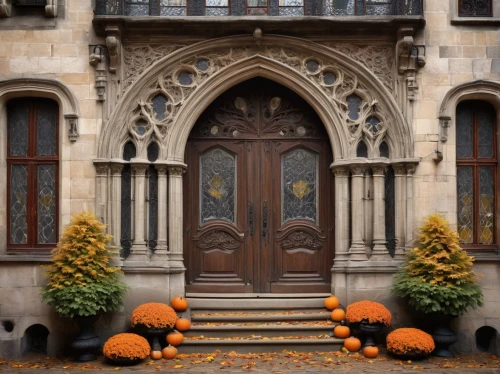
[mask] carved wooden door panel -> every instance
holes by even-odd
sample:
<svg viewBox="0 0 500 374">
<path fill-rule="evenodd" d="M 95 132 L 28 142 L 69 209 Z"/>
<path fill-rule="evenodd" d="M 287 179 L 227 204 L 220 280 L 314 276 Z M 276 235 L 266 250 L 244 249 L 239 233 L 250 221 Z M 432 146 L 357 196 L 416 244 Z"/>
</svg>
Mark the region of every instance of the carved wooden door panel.
<svg viewBox="0 0 500 374">
<path fill-rule="evenodd" d="M 303 100 L 291 91 L 275 83 L 259 78 L 242 83 L 227 92 L 211 104 L 198 121 L 190 136 L 186 150 L 187 173 L 184 185 L 185 262 L 187 266 L 187 292 L 327 292 L 330 288 L 330 268 L 333 262 L 333 192 L 332 175 L 329 169 L 332 157 L 328 140 L 319 118 Z"/>
</svg>

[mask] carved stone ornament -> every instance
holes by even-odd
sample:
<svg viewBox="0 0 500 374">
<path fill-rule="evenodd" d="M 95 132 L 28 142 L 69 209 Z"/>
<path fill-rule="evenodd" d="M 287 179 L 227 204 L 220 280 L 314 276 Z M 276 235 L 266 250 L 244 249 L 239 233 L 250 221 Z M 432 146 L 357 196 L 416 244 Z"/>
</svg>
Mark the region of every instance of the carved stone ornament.
<svg viewBox="0 0 500 374">
<path fill-rule="evenodd" d="M 333 170 L 335 177 L 349 177 L 350 172 L 348 167 L 335 167 Z"/>
<path fill-rule="evenodd" d="M 169 166 L 168 168 L 168 172 L 169 176 L 179 177 L 183 177 L 182 176 L 185 171 L 186 170 L 182 167 L 178 166 L 171 167 L 173 166 Z"/>
<path fill-rule="evenodd" d="M 108 51 L 109 59 L 109 71 L 112 73 L 116 73 L 120 66 L 121 52 L 121 32 L 120 28 L 111 26 L 112 27 L 106 27 L 106 46 Z"/>
<path fill-rule="evenodd" d="M 57 17 L 58 0 L 46 0 L 45 12 L 45 16 L 48 18 L 53 18 Z"/>
<path fill-rule="evenodd" d="M 404 164 L 393 164 L 392 166 L 394 171 L 394 175 L 397 176 L 405 176 L 406 174 L 406 168 Z"/>
<path fill-rule="evenodd" d="M 105 162 L 106 163 L 95 163 L 96 172 L 97 176 L 101 176 L 100 177 L 109 175 L 108 174 L 109 166 L 110 166 L 109 163 Z"/>
<path fill-rule="evenodd" d="M 12 16 L 11 15 L 11 5 L 12 7 L 11 1 L 5 0 L 0 0 L 0 18 L 4 18 Z"/>
<path fill-rule="evenodd" d="M 371 165 L 371 168 L 374 176 L 384 176 L 384 174 L 387 169 L 387 165 Z"/>
<path fill-rule="evenodd" d="M 322 249 L 324 241 L 318 237 L 304 230 L 296 230 L 298 231 L 293 231 L 285 237 L 281 243 L 281 247 L 285 250 L 289 250 L 299 248 L 303 248 L 315 250 Z"/>
<path fill-rule="evenodd" d="M 121 178 L 121 173 L 123 169 L 124 165 L 123 163 L 117 163 L 115 162 L 110 164 L 111 172 L 112 175 L 119 175 Z"/>
<path fill-rule="evenodd" d="M 451 121 L 451 117 L 449 116 L 441 116 L 439 117 L 440 125 L 440 141 L 442 142 L 446 142 L 448 138 L 448 131 L 449 125 Z"/>
<path fill-rule="evenodd" d="M 350 168 L 351 172 L 353 176 L 363 176 L 366 169 L 366 166 L 364 165 L 352 165 Z"/>
<path fill-rule="evenodd" d="M 147 169 L 148 171 L 149 165 L 150 164 L 136 163 L 131 163 L 131 165 L 132 169 L 136 176 L 145 176 Z"/>
<path fill-rule="evenodd" d="M 219 230 L 211 230 L 200 237 L 196 244 L 197 247 L 206 250 L 214 249 L 233 250 L 237 249 L 241 244 L 241 242 L 225 231 Z"/>
<path fill-rule="evenodd" d="M 105 54 L 105 46 L 96 45 L 93 52 L 89 57 L 89 61 L 90 65 L 94 66 L 96 72 L 96 76 L 95 87 L 97 92 L 98 100 L 100 101 L 104 101 L 106 97 L 107 79 L 107 75 L 106 68 L 107 60 Z"/>
<path fill-rule="evenodd" d="M 68 138 L 69 138 L 71 142 L 76 142 L 79 136 L 78 119 L 78 115 L 68 114 L 64 116 L 66 120 L 68 129 Z"/>
<path fill-rule="evenodd" d="M 414 175 L 416 169 L 416 165 L 414 164 L 406 164 L 407 177 L 408 176 L 413 176 L 413 173 Z"/>
</svg>

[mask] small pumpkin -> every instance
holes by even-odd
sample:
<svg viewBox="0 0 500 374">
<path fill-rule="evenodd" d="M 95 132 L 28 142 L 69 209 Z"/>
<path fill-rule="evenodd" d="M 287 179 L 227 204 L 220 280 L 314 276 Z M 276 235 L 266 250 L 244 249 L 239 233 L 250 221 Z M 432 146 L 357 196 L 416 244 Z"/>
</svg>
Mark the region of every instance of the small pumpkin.
<svg viewBox="0 0 500 374">
<path fill-rule="evenodd" d="M 363 355 L 367 358 L 376 358 L 378 355 L 379 351 L 378 347 L 374 346 L 366 346 L 363 350 Z"/>
<path fill-rule="evenodd" d="M 178 297 L 174 297 L 171 301 L 171 305 L 174 310 L 178 312 L 183 312 L 188 308 L 188 304 L 187 300 L 183 297 L 181 296 L 176 296 Z"/>
<path fill-rule="evenodd" d="M 337 308 L 331 312 L 331 319 L 338 322 L 344 320 L 345 318 L 345 313 L 343 309 Z"/>
<path fill-rule="evenodd" d="M 161 351 L 163 359 L 173 359 L 177 356 L 178 352 L 178 351 L 174 346 L 170 345 L 166 346 L 168 347 L 163 348 L 163 350 Z"/>
<path fill-rule="evenodd" d="M 344 347 L 350 352 L 356 352 L 360 350 L 361 346 L 361 341 L 357 338 L 351 336 L 351 337 L 348 338 L 344 340 Z"/>
<path fill-rule="evenodd" d="M 349 337 L 350 335 L 350 328 L 346 326 L 341 325 L 337 325 L 334 329 L 334 335 L 339 338 L 344 339 Z"/>
<path fill-rule="evenodd" d="M 339 301 L 337 297 L 333 295 L 325 299 L 324 304 L 327 309 L 332 310 L 338 307 L 339 305 Z"/>
<path fill-rule="evenodd" d="M 189 319 L 185 318 L 180 318 L 176 321 L 175 326 L 176 330 L 183 332 L 189 330 L 191 326 Z"/>
<path fill-rule="evenodd" d="M 175 347 L 179 346 L 182 342 L 183 342 L 184 338 L 183 334 L 175 330 L 174 331 L 168 334 L 166 338 L 167 343 Z"/>
<path fill-rule="evenodd" d="M 162 353 L 163 352 L 159 351 L 152 350 L 150 354 L 150 357 L 154 360 L 158 360 L 162 358 Z"/>
</svg>

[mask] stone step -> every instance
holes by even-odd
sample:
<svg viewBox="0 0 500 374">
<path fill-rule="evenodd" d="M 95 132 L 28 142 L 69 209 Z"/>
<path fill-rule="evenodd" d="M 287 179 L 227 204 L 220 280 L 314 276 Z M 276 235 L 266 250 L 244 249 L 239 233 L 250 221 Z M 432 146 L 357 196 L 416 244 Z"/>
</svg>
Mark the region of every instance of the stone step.
<svg viewBox="0 0 500 374">
<path fill-rule="evenodd" d="M 228 323 L 233 322 L 255 322 L 278 321 L 288 321 L 309 320 L 313 321 L 318 320 L 327 320 L 331 314 L 328 313 L 310 313 L 306 314 L 277 314 L 279 315 L 271 314 L 235 315 L 201 315 L 191 314 L 191 322 L 224 322 Z"/>
<path fill-rule="evenodd" d="M 301 339 L 292 339 L 288 338 L 263 340 L 264 339 L 240 340 L 186 340 L 178 347 L 179 353 L 210 353 L 218 350 L 222 352 L 250 353 L 271 352 L 281 352 L 284 350 L 304 352 L 313 351 L 339 351 L 343 345 L 343 339 L 329 338 L 323 338 L 309 339 L 305 338 Z"/>
<path fill-rule="evenodd" d="M 284 310 L 294 308 L 324 308 L 324 300 L 329 294 L 315 294 L 293 295 L 287 294 L 286 296 L 276 297 L 275 294 L 250 294 L 258 296 L 235 297 L 235 295 L 241 296 L 241 294 L 214 294 L 213 297 L 206 297 L 206 294 L 188 294 L 186 297 L 191 310 L 200 309 L 210 309 L 214 310 L 223 309 L 242 309 L 246 310 L 259 309 L 267 310 L 280 309 Z M 191 295 L 197 295 L 195 298 Z M 233 295 L 231 298 L 229 295 Z M 273 295 L 271 298 L 269 295 Z"/>
<path fill-rule="evenodd" d="M 184 337 L 195 337 L 199 336 L 210 337 L 223 337 L 225 338 L 237 335 L 237 336 L 242 337 L 260 336 L 267 337 L 292 336 L 333 335 L 333 329 L 335 325 L 311 325 L 299 324 L 295 325 L 289 324 L 282 324 L 278 323 L 260 324 L 241 326 L 228 324 L 224 324 L 217 326 L 192 326 L 190 330 L 184 333 Z"/>
</svg>

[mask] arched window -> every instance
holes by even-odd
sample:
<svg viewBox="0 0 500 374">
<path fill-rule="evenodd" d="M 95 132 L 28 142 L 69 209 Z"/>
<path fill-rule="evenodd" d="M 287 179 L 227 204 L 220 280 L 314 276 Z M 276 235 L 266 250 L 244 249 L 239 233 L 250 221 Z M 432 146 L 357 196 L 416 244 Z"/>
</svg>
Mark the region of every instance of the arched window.
<svg viewBox="0 0 500 374">
<path fill-rule="evenodd" d="M 128 257 L 132 243 L 132 175 L 130 163 L 126 163 L 122 170 L 121 202 L 121 236 L 120 241 L 122 248 L 121 256 L 124 258 Z M 136 156 L 136 150 L 135 145 L 131 142 L 127 142 L 124 147 L 123 156 L 123 161 L 129 161 Z"/>
<path fill-rule="evenodd" d="M 148 187 L 147 191 L 148 215 L 148 246 L 153 252 L 157 245 L 158 231 L 158 172 L 152 163 L 148 168 L 147 175 Z M 150 162 L 154 162 L 158 159 L 159 151 L 158 143 L 153 142 L 148 146 L 147 151 L 148 159 Z"/>
<path fill-rule="evenodd" d="M 58 214 L 59 210 L 58 175 L 59 148 L 58 143 L 58 105 L 54 100 L 38 98 L 22 98 L 9 101 L 7 108 L 7 122 L 8 130 L 7 139 L 8 229 L 8 249 L 15 250 L 49 249 L 54 247 L 58 239 Z"/>
<path fill-rule="evenodd" d="M 495 207 L 496 203 L 495 198 L 497 165 L 495 109 L 488 103 L 480 101 L 463 101 L 456 108 L 456 137 L 457 189 L 458 209 L 457 226 L 461 243 L 467 248 L 487 249 L 489 245 L 492 249 L 496 242 Z"/>
</svg>

